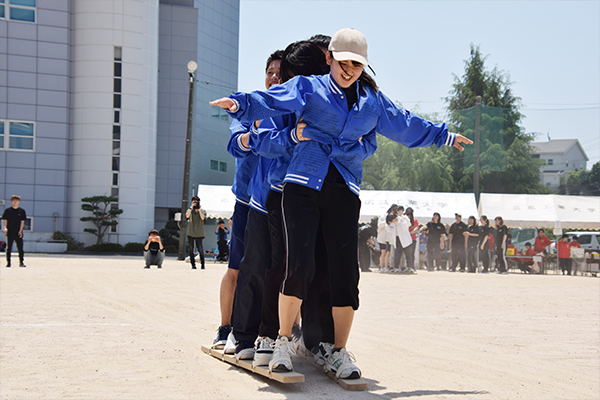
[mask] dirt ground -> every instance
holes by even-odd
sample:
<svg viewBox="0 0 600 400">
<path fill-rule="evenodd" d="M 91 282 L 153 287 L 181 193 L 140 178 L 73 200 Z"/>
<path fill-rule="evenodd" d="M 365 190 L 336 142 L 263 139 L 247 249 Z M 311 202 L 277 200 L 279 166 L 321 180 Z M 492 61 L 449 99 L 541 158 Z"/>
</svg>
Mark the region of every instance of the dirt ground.
<svg viewBox="0 0 600 400">
<path fill-rule="evenodd" d="M 306 383 L 284 385 L 259 377 L 203 354 L 200 346 L 212 343 L 219 320 L 218 289 L 226 265 L 209 263 L 206 270 L 191 270 L 189 264 L 167 258 L 163 269 L 143 270 L 141 258 L 113 256 L 98 257 L 42 255 L 26 256 L 27 268 L 0 268 L 0 399 L 378 399 L 600 399 L 600 278 L 556 276 L 462 274 L 445 272 L 420 272 L 415 276 L 368 273 L 361 276 L 361 307 L 357 313 L 348 347 L 371 387 L 368 392 L 346 392 L 303 359 L 294 361 L 296 370 L 306 375 Z"/>
</svg>

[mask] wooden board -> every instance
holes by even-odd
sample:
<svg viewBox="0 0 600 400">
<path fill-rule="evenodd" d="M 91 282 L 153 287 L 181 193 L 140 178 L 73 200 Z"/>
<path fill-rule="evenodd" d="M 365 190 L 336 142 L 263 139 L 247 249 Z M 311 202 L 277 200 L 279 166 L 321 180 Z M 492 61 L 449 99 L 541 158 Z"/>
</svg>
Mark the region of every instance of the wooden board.
<svg viewBox="0 0 600 400">
<path fill-rule="evenodd" d="M 223 349 L 208 348 L 204 346 L 200 346 L 203 352 L 225 362 L 242 368 L 257 374 L 282 383 L 300 383 L 305 381 L 304 375 L 293 371 L 289 372 L 285 372 L 269 371 L 268 367 L 262 366 L 252 367 L 252 360 L 237 360 L 234 355 L 224 354 Z"/>
</svg>

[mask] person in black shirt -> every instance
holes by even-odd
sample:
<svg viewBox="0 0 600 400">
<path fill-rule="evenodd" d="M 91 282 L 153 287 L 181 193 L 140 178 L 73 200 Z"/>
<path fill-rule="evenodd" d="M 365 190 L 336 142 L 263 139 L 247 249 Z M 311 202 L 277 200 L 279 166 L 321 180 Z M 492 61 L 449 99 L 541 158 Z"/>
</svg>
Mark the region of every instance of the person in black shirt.
<svg viewBox="0 0 600 400">
<path fill-rule="evenodd" d="M 218 261 L 227 261 L 229 256 L 229 249 L 227 243 L 227 236 L 229 232 L 229 229 L 225 227 L 225 222 L 221 219 L 219 219 L 217 227 L 215 233 L 217 235 L 218 255 L 216 259 Z"/>
<path fill-rule="evenodd" d="M 507 265 L 506 254 L 508 234 L 509 233 L 508 228 L 504 225 L 502 217 L 498 216 L 495 220 L 497 232 L 496 243 L 496 253 L 497 257 L 496 262 L 497 263 L 498 273 L 504 274 L 508 274 Z"/>
<path fill-rule="evenodd" d="M 11 254 L 13 242 L 16 242 L 19 255 L 19 267 L 25 267 L 24 260 L 23 237 L 23 229 L 26 216 L 25 210 L 19 207 L 20 200 L 20 196 L 16 195 L 11 196 L 12 207 L 5 209 L 2 218 L 4 220 L 3 231 L 7 238 L 6 256 L 7 262 L 6 268 L 11 267 Z"/>
<path fill-rule="evenodd" d="M 482 273 L 489 273 L 490 261 L 491 258 L 490 251 L 489 237 L 490 231 L 489 221 L 486 215 L 482 215 L 480 219 L 481 225 L 479 232 L 479 240 L 480 254 L 480 258 L 483 264 L 483 268 Z"/>
<path fill-rule="evenodd" d="M 477 262 L 476 257 L 479 238 L 479 228 L 477 225 L 476 219 L 474 216 L 470 216 L 468 220 L 469 225 L 467 230 L 463 234 L 467 241 L 467 271 L 470 273 L 475 273 L 477 269 Z"/>
<path fill-rule="evenodd" d="M 162 268 L 162 264 L 165 256 L 164 249 L 158 230 L 153 229 L 148 232 L 149 237 L 144 246 L 144 253 L 145 267 L 143 268 L 149 269 L 151 265 L 157 265 L 158 268 Z"/>
<path fill-rule="evenodd" d="M 440 239 L 445 239 L 446 228 L 444 226 L 441 222 L 441 217 L 439 213 L 435 212 L 433 215 L 432 220 L 425 226 L 421 228 L 421 231 L 426 231 L 428 235 L 427 248 L 427 253 L 428 271 L 435 271 L 435 265 L 439 269 L 441 269 L 441 251 L 443 248 L 444 242 Z"/>
<path fill-rule="evenodd" d="M 466 254 L 465 256 L 466 240 L 464 234 L 468 229 L 467 225 L 462 221 L 462 217 L 460 213 L 455 213 L 455 218 L 456 222 L 452 224 L 449 230 L 450 243 L 449 247 L 452 257 L 452 265 L 450 269 L 451 273 L 455 271 L 458 264 L 460 264 L 460 272 L 465 272 L 466 268 Z"/>
</svg>

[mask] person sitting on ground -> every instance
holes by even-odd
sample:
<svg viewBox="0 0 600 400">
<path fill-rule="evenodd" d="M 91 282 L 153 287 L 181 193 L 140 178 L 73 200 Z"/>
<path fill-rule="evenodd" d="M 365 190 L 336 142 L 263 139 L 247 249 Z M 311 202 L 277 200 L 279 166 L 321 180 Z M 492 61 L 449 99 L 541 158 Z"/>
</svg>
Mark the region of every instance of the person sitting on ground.
<svg viewBox="0 0 600 400">
<path fill-rule="evenodd" d="M 227 236 L 229 233 L 229 229 L 225 225 L 224 221 L 219 218 L 217 227 L 214 233 L 217 235 L 218 255 L 216 259 L 218 261 L 227 261 L 229 254 L 229 250 L 227 242 Z"/>
<path fill-rule="evenodd" d="M 539 267 L 533 267 L 535 263 L 536 264 L 533 258 L 523 258 L 518 264 L 521 271 L 528 273 L 539 273 Z M 532 247 L 530 242 L 525 243 L 525 252 L 522 253 L 522 255 L 529 256 L 535 256 L 536 254 Z"/>
<path fill-rule="evenodd" d="M 151 265 L 157 265 L 158 268 L 162 268 L 162 264 L 165 256 L 164 249 L 158 230 L 153 229 L 148 232 L 148 238 L 144 245 L 144 253 L 145 267 L 143 268 L 149 269 Z"/>
</svg>

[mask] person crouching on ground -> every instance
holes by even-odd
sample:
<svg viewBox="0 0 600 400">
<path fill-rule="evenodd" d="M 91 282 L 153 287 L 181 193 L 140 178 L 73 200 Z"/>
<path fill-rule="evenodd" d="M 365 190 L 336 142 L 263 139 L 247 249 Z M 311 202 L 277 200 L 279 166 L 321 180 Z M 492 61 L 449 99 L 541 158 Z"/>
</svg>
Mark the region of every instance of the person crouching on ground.
<svg viewBox="0 0 600 400">
<path fill-rule="evenodd" d="M 154 229 L 149 231 L 148 236 L 149 236 L 144 246 L 144 253 L 145 267 L 143 268 L 149 269 L 151 265 L 157 265 L 158 268 L 162 268 L 163 261 L 165 256 L 164 249 L 158 230 Z"/>
<path fill-rule="evenodd" d="M 225 227 L 225 222 L 221 219 L 219 219 L 217 227 L 215 233 L 217 236 L 218 255 L 216 259 L 218 261 L 227 261 L 229 254 L 229 249 L 227 243 L 227 236 L 229 233 L 229 229 Z"/>
</svg>

